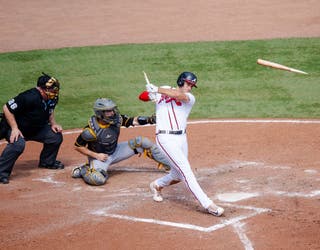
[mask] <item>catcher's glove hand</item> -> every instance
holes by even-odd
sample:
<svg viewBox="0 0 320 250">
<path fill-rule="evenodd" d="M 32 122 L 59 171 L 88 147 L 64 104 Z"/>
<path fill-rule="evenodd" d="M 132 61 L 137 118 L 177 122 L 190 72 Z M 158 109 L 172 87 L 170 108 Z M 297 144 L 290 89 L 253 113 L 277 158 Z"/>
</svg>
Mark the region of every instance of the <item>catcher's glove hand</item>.
<svg viewBox="0 0 320 250">
<path fill-rule="evenodd" d="M 148 118 L 148 123 L 151 124 L 156 124 L 156 115 L 154 114 Z"/>
</svg>

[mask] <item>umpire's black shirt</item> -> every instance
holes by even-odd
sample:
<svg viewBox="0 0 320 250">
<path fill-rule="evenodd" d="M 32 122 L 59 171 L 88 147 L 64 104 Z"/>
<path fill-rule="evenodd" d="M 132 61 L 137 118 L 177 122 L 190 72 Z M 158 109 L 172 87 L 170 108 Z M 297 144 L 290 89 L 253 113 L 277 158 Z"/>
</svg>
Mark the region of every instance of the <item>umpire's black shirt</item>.
<svg viewBox="0 0 320 250">
<path fill-rule="evenodd" d="M 42 128 L 49 123 L 49 116 L 53 111 L 57 103 L 57 100 L 49 100 L 45 101 L 37 88 L 33 88 L 21 93 L 17 96 L 7 102 L 6 105 L 11 113 L 14 114 L 18 127 L 24 136 L 31 136 L 36 134 Z"/>
</svg>

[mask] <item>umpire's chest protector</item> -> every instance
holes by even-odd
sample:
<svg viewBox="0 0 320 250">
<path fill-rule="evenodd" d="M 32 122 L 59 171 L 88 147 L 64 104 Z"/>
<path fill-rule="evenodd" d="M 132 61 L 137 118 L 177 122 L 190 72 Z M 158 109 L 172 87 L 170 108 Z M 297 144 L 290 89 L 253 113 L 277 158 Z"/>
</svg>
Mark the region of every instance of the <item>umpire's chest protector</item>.
<svg viewBox="0 0 320 250">
<path fill-rule="evenodd" d="M 109 124 L 105 126 L 103 126 L 99 125 L 95 117 L 96 116 L 92 116 L 89 121 L 89 126 L 96 136 L 96 140 L 90 142 L 89 144 L 89 148 L 94 151 L 98 153 L 107 153 L 105 154 L 111 155 L 115 150 L 117 146 L 118 138 L 120 133 L 120 129 L 121 123 L 120 121 L 115 123 L 116 124 Z"/>
</svg>

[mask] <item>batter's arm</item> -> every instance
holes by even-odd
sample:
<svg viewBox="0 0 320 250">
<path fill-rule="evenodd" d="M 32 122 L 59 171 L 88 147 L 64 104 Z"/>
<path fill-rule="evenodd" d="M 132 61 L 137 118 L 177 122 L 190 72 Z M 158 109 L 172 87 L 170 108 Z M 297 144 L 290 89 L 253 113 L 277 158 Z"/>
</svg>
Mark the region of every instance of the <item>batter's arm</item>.
<svg viewBox="0 0 320 250">
<path fill-rule="evenodd" d="M 181 89 L 167 88 L 159 87 L 158 89 L 158 93 L 168 96 L 172 98 L 174 98 L 179 101 L 185 102 L 189 102 L 190 100 L 188 95 L 180 90 Z"/>
</svg>

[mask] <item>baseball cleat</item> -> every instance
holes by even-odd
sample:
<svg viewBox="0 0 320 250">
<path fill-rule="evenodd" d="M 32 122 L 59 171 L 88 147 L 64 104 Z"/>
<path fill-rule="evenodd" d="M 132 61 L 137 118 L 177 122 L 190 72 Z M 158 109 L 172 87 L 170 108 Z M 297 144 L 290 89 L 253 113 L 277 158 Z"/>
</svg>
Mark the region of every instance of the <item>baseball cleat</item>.
<svg viewBox="0 0 320 250">
<path fill-rule="evenodd" d="M 157 202 L 162 202 L 163 200 L 163 198 L 161 194 L 161 193 L 162 192 L 157 190 L 157 184 L 156 186 L 155 182 L 151 182 L 150 184 L 150 188 L 151 192 L 153 195 L 153 200 Z"/>
<path fill-rule="evenodd" d="M 60 161 L 56 160 L 53 165 L 43 164 L 44 163 L 39 163 L 38 167 L 40 168 L 55 169 L 64 169 L 64 164 Z"/>
<path fill-rule="evenodd" d="M 8 184 L 9 182 L 9 178 L 7 177 L 0 177 L 0 183 L 4 184 Z"/>
<path fill-rule="evenodd" d="M 209 213 L 215 216 L 219 217 L 224 213 L 224 209 L 221 207 L 217 206 L 213 204 L 211 205 L 207 208 L 208 213 Z"/>
<path fill-rule="evenodd" d="M 77 167 L 73 169 L 71 176 L 74 178 L 80 178 L 81 176 L 81 167 Z"/>
</svg>

